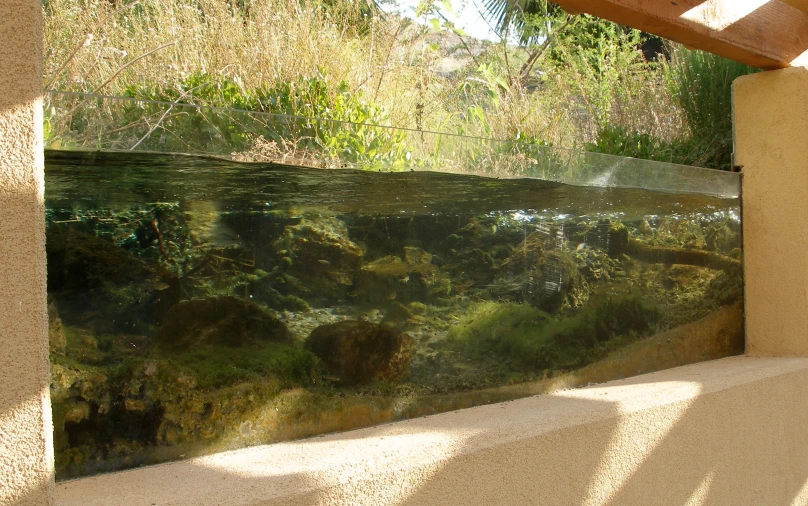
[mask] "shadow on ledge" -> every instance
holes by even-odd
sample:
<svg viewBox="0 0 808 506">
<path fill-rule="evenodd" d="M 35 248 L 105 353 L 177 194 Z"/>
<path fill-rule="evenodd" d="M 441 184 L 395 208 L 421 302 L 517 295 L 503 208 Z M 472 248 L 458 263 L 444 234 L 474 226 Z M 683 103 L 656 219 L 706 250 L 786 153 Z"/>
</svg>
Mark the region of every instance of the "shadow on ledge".
<svg viewBox="0 0 808 506">
<path fill-rule="evenodd" d="M 808 425 L 808 406 L 803 402 L 808 384 L 808 359 L 763 359 L 740 357 L 689 366 L 587 388 L 528 398 L 301 441 L 251 448 L 174 463 L 57 484 L 57 505 L 298 505 L 320 504 L 351 505 L 406 505 L 533 504 L 538 505 L 711 504 L 790 505 L 804 498 L 808 471 L 808 441 L 802 429 Z"/>
</svg>

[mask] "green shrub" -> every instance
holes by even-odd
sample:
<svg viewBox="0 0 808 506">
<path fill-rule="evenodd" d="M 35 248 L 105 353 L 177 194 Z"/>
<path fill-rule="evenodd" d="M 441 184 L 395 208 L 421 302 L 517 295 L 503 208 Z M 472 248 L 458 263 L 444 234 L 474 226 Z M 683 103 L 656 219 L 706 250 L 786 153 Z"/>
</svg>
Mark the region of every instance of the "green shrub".
<svg viewBox="0 0 808 506">
<path fill-rule="evenodd" d="M 677 103 L 684 113 L 691 136 L 689 141 L 693 147 L 697 164 L 702 166 L 727 170 L 731 169 L 732 139 L 732 83 L 738 77 L 759 71 L 752 67 L 715 55 L 701 51 L 691 51 L 677 45 L 672 51 L 672 57 L 668 72 L 668 84 Z"/>
<path fill-rule="evenodd" d="M 218 146 L 224 153 L 250 150 L 253 140 L 259 137 L 301 150 L 315 151 L 346 164 L 363 168 L 403 169 L 409 157 L 402 132 L 382 126 L 388 119 L 382 107 L 364 101 L 361 92 L 352 92 L 344 81 L 334 84 L 322 77 L 308 78 L 247 90 L 234 80 L 198 73 L 190 76 L 176 87 L 161 87 L 149 84 L 131 85 L 126 89 L 126 96 L 145 100 L 199 105 L 236 110 L 171 115 L 144 143 L 144 147 L 165 151 L 191 151 L 196 147 Z M 145 102 L 135 102 L 127 106 L 125 114 L 130 123 L 154 114 L 167 106 Z M 276 114 L 270 118 L 249 114 L 253 112 Z"/>
<path fill-rule="evenodd" d="M 620 126 L 606 125 L 598 130 L 596 141 L 585 145 L 586 151 L 665 162 L 689 165 L 698 165 L 702 160 L 700 156 L 699 145 L 691 140 L 675 138 L 670 140 L 662 139 L 649 134 L 628 130 Z"/>
</svg>

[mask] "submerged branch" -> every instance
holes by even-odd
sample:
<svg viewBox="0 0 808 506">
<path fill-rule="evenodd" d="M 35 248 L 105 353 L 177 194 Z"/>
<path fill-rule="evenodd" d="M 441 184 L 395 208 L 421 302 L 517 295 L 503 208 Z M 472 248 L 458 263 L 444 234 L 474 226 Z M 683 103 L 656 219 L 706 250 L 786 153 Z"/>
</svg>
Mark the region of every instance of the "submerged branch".
<svg viewBox="0 0 808 506">
<path fill-rule="evenodd" d="M 696 249 L 685 249 L 670 247 L 649 245 L 628 236 L 628 229 L 622 228 L 613 231 L 609 247 L 609 256 L 624 254 L 641 261 L 650 263 L 679 264 L 690 265 L 725 271 L 729 273 L 734 272 L 741 268 L 741 261 L 715 252 Z"/>
</svg>

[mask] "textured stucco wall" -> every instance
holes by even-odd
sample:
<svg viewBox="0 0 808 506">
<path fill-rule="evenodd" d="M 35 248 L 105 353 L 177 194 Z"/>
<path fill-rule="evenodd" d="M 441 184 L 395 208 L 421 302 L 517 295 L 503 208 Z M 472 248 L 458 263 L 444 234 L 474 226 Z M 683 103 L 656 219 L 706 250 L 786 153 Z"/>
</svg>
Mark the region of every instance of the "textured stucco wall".
<svg viewBox="0 0 808 506">
<path fill-rule="evenodd" d="M 783 506 L 808 504 L 808 402 L 808 359 L 735 357 L 678 368 L 587 388 L 534 397 L 297 442 L 251 448 L 175 463 L 62 483 L 57 486 L 57 506 L 98 506 L 151 505 L 198 506 L 397 505 L 401 506 L 504 505 L 570 506 L 589 505 L 672 505 Z"/>
<path fill-rule="evenodd" d="M 748 355 L 808 356 L 808 214 L 808 68 L 796 67 L 745 76 L 734 82 L 735 161 L 742 166 L 746 331 Z"/>
<path fill-rule="evenodd" d="M 41 0 L 0 0 L 0 505 L 50 505 L 53 488 L 52 437 L 49 389 L 44 233 L 42 118 L 41 100 L 42 62 Z"/>
</svg>

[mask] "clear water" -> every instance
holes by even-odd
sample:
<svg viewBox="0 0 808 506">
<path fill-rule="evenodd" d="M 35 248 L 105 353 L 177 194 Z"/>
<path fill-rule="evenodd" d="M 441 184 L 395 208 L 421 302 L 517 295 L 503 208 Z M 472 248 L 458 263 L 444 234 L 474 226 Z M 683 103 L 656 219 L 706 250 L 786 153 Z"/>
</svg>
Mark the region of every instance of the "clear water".
<svg viewBox="0 0 808 506">
<path fill-rule="evenodd" d="M 52 387 L 57 475 L 62 479 L 263 443 L 287 440 L 531 395 L 743 352 L 739 200 L 692 193 L 669 193 L 639 189 L 584 187 L 531 179 L 504 179 L 426 172 L 382 173 L 229 162 L 183 156 L 50 151 L 46 152 L 46 197 Z"/>
</svg>

